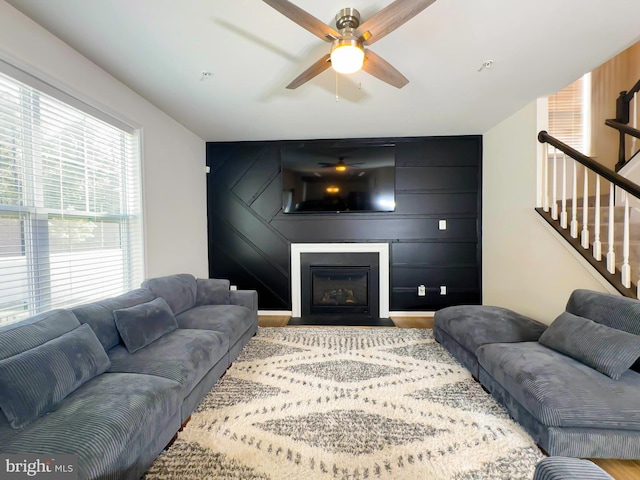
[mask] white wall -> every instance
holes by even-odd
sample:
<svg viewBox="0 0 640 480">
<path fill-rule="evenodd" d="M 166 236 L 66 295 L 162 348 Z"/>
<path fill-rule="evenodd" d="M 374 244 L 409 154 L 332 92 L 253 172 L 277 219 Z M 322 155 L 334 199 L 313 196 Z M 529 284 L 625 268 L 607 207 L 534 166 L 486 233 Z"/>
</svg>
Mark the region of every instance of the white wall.
<svg viewBox="0 0 640 480">
<path fill-rule="evenodd" d="M 142 128 L 144 207 L 146 238 L 147 276 L 152 277 L 166 274 L 186 272 L 205 277 L 208 273 L 205 158 L 205 142 L 81 55 L 5 2 L 0 0 L 0 57 L 92 105 Z"/>
<path fill-rule="evenodd" d="M 587 267 L 568 250 L 549 229 L 534 210 L 536 203 L 537 161 L 537 104 L 533 102 L 485 133 L 483 141 L 483 303 L 510 308 L 548 324 L 564 309 L 570 293 L 577 288 L 586 288 L 599 291 L 613 291 L 594 276 Z"/>
</svg>

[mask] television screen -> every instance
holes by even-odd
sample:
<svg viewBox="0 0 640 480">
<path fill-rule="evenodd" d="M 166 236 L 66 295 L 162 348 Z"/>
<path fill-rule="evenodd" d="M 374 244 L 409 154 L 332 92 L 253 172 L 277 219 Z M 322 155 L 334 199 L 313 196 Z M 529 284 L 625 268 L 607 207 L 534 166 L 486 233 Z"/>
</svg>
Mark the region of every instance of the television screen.
<svg viewBox="0 0 640 480">
<path fill-rule="evenodd" d="M 288 213 L 333 212 L 389 212 L 395 210 L 395 146 L 391 144 L 341 147 L 307 143 L 292 147 L 286 147 L 281 150 L 283 187 L 283 212 Z"/>
</svg>

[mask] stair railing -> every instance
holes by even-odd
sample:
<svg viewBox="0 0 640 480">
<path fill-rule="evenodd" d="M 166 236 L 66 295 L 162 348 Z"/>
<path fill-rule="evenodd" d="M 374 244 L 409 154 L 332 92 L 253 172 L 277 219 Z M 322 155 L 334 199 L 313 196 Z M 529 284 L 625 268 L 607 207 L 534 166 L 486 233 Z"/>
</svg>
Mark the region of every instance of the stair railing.
<svg viewBox="0 0 640 480">
<path fill-rule="evenodd" d="M 639 109 L 638 100 L 640 89 L 640 79 L 631 90 L 621 92 L 616 101 L 616 118 L 605 120 L 606 125 L 615 129 L 619 132 L 619 146 L 618 161 L 615 167 L 617 172 L 630 160 L 639 153 L 638 142 L 640 140 Z M 627 157 L 626 139 L 626 135 L 631 136 L 630 154 Z"/>
<path fill-rule="evenodd" d="M 631 297 L 640 298 L 639 283 L 640 261 L 630 264 L 630 250 L 631 242 L 640 246 L 640 233 L 632 240 L 630 224 L 632 207 L 636 208 L 640 207 L 640 186 L 632 182 L 550 135 L 545 131 L 541 131 L 538 135 L 539 142 L 550 145 L 553 150 L 545 146 L 543 162 L 543 178 L 541 195 L 543 206 L 536 209 L 562 236 L 622 294 Z M 619 216 L 622 210 L 622 232 L 616 232 L 616 212 Z M 607 219 L 603 223 L 601 208 L 607 206 Z M 593 203 L 593 223 L 589 217 L 589 205 Z M 616 207 L 616 192 L 624 205 Z M 602 229 L 606 229 L 606 239 L 601 238 Z M 571 189 L 568 193 L 569 177 L 571 177 Z M 582 215 L 577 215 L 581 203 Z M 621 233 L 622 241 L 617 241 L 617 237 Z M 603 257 L 603 245 L 607 254 Z M 618 255 L 622 261 L 615 262 Z M 582 189 L 578 188 L 578 183 L 582 183 Z M 594 193 L 590 196 L 591 186 Z M 569 202 L 571 210 L 567 211 Z M 582 182 L 578 180 L 582 175 Z"/>
</svg>

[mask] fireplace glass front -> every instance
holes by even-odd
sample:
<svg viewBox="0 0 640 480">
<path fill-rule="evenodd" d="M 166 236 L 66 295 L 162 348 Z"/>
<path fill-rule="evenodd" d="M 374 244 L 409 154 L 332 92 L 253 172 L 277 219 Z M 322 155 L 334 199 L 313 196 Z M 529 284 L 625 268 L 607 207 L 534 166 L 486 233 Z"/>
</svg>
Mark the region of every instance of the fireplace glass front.
<svg viewBox="0 0 640 480">
<path fill-rule="evenodd" d="M 369 283 L 370 269 L 366 267 L 343 267 L 311 266 L 311 302 L 310 309 L 312 314 L 334 313 L 341 314 L 350 313 L 369 314 Z"/>
</svg>

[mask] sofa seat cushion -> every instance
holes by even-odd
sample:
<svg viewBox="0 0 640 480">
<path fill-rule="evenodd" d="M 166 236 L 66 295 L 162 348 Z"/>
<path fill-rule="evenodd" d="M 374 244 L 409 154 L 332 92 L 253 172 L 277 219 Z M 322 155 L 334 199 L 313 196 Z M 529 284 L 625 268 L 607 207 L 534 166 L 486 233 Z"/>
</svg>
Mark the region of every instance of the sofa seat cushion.
<svg viewBox="0 0 640 480">
<path fill-rule="evenodd" d="M 546 326 L 532 319 L 506 308 L 491 306 L 468 305 L 447 307 L 436 312 L 434 319 L 435 327 L 441 329 L 471 353 L 474 353 L 479 346 L 489 343 L 501 343 L 537 341 Z"/>
<path fill-rule="evenodd" d="M 108 355 L 111 361 L 109 372 L 135 373 L 160 376 L 178 382 L 182 387 L 182 396 L 185 397 L 197 384 L 213 366 L 227 355 L 229 345 L 226 337 L 218 332 L 187 329 L 178 329 L 164 335 L 154 342 L 132 354 L 121 344 L 108 351 Z"/>
<path fill-rule="evenodd" d="M 171 437 L 180 426 L 178 417 L 174 416 L 179 411 L 182 400 L 179 383 L 161 377 L 132 374 L 114 374 L 107 373 L 98 376 L 81 386 L 47 415 L 21 430 L 12 430 L 6 423 L 0 423 L 0 443 L 3 453 L 22 454 L 26 452 L 33 454 L 75 454 L 79 456 L 79 467 L 78 478 L 114 478 L 113 472 L 124 471 L 129 465 L 122 465 L 123 458 L 130 458 L 129 450 L 137 450 L 136 455 L 143 456 L 145 452 L 141 451 L 157 437 Z M 167 425 L 174 418 L 175 424 Z M 106 472 L 111 472 L 111 476 L 107 477 Z"/>
<path fill-rule="evenodd" d="M 230 347 L 240 340 L 243 335 L 251 328 L 255 321 L 255 313 L 245 307 L 236 305 L 205 305 L 193 308 L 181 314 L 176 316 L 177 321 L 180 328 L 189 329 L 196 329 L 211 330 L 223 333 L 228 338 Z"/>
<path fill-rule="evenodd" d="M 633 430 L 640 430 L 640 374 L 628 369 L 617 381 L 573 359 L 535 342 L 512 344 L 487 344 L 477 349 L 477 356 L 481 367 L 536 419 L 544 425 L 558 427 L 601 428 Z"/>
</svg>

